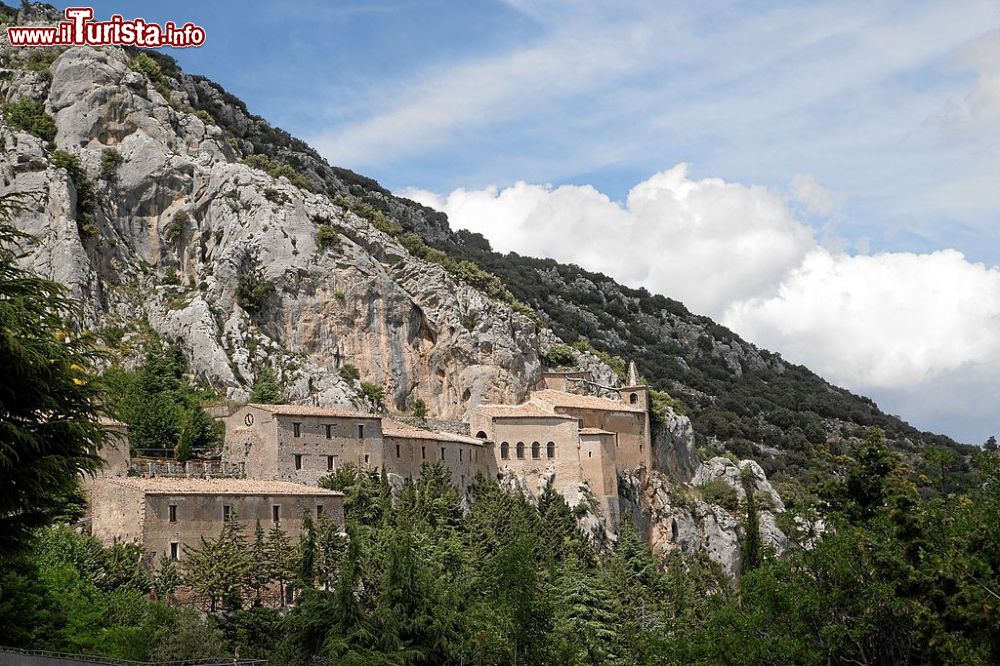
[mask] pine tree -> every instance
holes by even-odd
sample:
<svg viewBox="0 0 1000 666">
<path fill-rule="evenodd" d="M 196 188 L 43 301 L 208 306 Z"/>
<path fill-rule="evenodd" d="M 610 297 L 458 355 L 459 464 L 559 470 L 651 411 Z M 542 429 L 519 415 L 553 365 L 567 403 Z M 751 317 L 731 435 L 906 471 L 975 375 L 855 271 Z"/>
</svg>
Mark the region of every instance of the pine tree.
<svg viewBox="0 0 1000 666">
<path fill-rule="evenodd" d="M 340 527 L 325 518 L 321 518 L 317 525 L 317 557 L 315 566 L 316 576 L 321 588 L 325 590 L 332 589 L 338 577 L 347 547 L 347 536 L 341 532 Z"/>
<path fill-rule="evenodd" d="M 175 591 L 181 584 L 182 580 L 175 561 L 170 558 L 167 554 L 162 554 L 160 560 L 158 570 L 154 578 L 153 585 L 153 589 L 158 599 L 169 602 L 172 598 Z"/>
<path fill-rule="evenodd" d="M 189 550 L 183 563 L 184 583 L 208 601 L 209 610 L 214 613 L 222 603 L 226 608 L 240 608 L 242 599 L 242 587 L 247 578 L 250 567 L 246 541 L 242 534 L 242 527 L 234 517 L 224 525 L 218 538 L 209 541 L 202 536 L 200 545 Z"/>
<path fill-rule="evenodd" d="M 289 585 L 297 576 L 299 569 L 299 552 L 286 533 L 278 525 L 274 525 L 268 533 L 267 548 L 268 560 L 271 564 L 271 580 L 275 581 L 278 585 L 281 606 L 285 606 L 287 602 Z"/>
<path fill-rule="evenodd" d="M 610 590 L 606 588 L 598 575 L 588 573 L 574 555 L 570 554 L 561 572 L 557 583 L 554 627 L 565 663 L 598 665 L 613 662 L 616 656 L 613 651 L 616 637 L 616 620 Z"/>
<path fill-rule="evenodd" d="M 317 529 L 309 511 L 304 511 L 302 532 L 299 544 L 299 572 L 296 584 L 302 589 L 314 587 L 316 579 L 316 568 L 318 556 L 318 540 Z"/>
<path fill-rule="evenodd" d="M 273 564 L 270 559 L 270 553 L 267 543 L 264 530 L 258 519 L 255 526 L 254 539 L 250 552 L 250 561 L 247 570 L 246 588 L 253 598 L 253 606 L 258 606 L 262 604 L 264 592 L 272 579 Z"/>
</svg>

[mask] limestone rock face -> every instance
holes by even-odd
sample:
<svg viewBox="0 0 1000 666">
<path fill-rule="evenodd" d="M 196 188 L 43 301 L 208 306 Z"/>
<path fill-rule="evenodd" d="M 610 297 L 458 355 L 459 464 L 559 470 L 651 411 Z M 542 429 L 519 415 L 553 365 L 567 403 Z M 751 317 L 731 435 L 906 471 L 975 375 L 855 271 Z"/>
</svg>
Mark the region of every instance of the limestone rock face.
<svg viewBox="0 0 1000 666">
<path fill-rule="evenodd" d="M 0 92 L 8 102 L 28 96 L 42 102 L 59 126 L 54 148 L 78 157 L 95 195 L 90 211 L 77 205 L 84 184 L 71 182 L 66 170 L 53 165 L 54 150 L 27 133 L 0 128 L 4 148 L 0 161 L 6 192 L 39 192 L 15 223 L 36 238 L 23 255 L 24 264 L 65 284 L 84 307 L 86 327 L 123 329 L 126 348 L 145 320 L 160 335 L 181 343 L 194 374 L 233 399 L 244 400 L 262 367 L 272 367 L 284 381 L 290 400 L 368 406 L 357 381 L 342 379 L 338 371 L 347 362 L 358 368 L 362 379 L 384 387 L 388 408 L 405 411 L 419 397 L 438 418 L 463 418 L 469 407 L 484 401 L 521 401 L 538 377 L 540 341 L 537 325 L 503 302 L 491 299 L 435 264 L 414 257 L 393 238 L 323 194 L 315 194 L 243 163 L 222 128 L 190 110 L 197 99 L 216 95 L 218 121 L 233 124 L 255 122 L 209 87 L 186 77 L 166 92 L 132 69 L 123 50 L 69 48 L 53 63 L 48 87 L 27 69 L 0 81 Z M 266 286 L 260 303 L 252 308 L 241 298 L 239 284 L 253 276 Z M 315 242 L 320 223 L 337 232 L 339 243 L 321 250 Z M 110 173 L 101 171 L 102 150 L 112 148 L 124 162 Z"/>
<path fill-rule="evenodd" d="M 680 415 L 668 408 L 666 420 L 653 431 L 653 444 L 654 468 L 666 473 L 674 482 L 687 482 L 693 479 L 701 465 L 696 446 L 693 427 L 688 417 Z"/>
<path fill-rule="evenodd" d="M 727 458 L 721 457 L 713 457 L 700 466 L 694 476 L 692 483 L 696 486 L 700 486 L 717 479 L 721 480 L 734 489 L 738 498 L 745 499 L 746 493 L 741 477 L 741 469 L 748 469 L 750 473 L 750 488 L 755 493 L 762 493 L 769 497 L 773 508 L 779 512 L 784 511 L 784 505 L 778 493 L 771 485 L 759 464 L 752 460 L 741 460 L 738 465 Z"/>
<path fill-rule="evenodd" d="M 705 501 L 696 491 L 700 479 L 724 478 L 728 484 L 728 473 L 712 474 L 726 466 L 719 464 L 700 466 L 691 484 L 680 482 L 659 471 L 637 470 L 619 477 L 619 490 L 623 520 L 630 515 L 639 532 L 646 536 L 655 555 L 664 558 L 674 552 L 690 555 L 704 554 L 730 576 L 739 576 L 742 560 L 742 543 L 744 539 L 743 509 L 733 511 Z M 789 548 L 789 541 L 776 524 L 774 512 L 784 510 L 775 492 L 775 510 L 765 509 L 758 511 L 761 540 L 779 556 Z M 771 487 L 761 473 L 762 480 L 756 491 Z M 757 465 L 749 460 L 743 463 Z M 736 480 L 740 481 L 737 468 Z"/>
</svg>

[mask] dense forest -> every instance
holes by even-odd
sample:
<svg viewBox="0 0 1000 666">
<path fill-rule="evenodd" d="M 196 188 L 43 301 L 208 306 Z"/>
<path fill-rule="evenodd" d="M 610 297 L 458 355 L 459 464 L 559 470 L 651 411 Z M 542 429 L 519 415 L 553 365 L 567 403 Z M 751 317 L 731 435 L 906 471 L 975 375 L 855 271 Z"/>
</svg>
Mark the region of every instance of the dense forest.
<svg viewBox="0 0 1000 666">
<path fill-rule="evenodd" d="M 676 556 L 661 565 L 627 524 L 614 548 L 596 552 L 577 527 L 572 509 L 554 492 L 546 492 L 535 505 L 480 478 L 466 508 L 441 467 L 426 467 L 422 479 L 392 499 L 384 478 L 345 468 L 324 484 L 347 491 L 347 532 L 310 525 L 297 548 L 285 536 L 230 528 L 192 552 L 176 568 L 167 563 L 148 573 L 136 548 L 103 546 L 62 526 L 35 530 L 25 550 L 5 553 L 0 582 L 0 643 L 138 659 L 178 659 L 233 655 L 266 658 L 277 664 L 658 664 L 996 663 L 1000 650 L 996 637 L 1000 580 L 1000 461 L 991 453 L 976 459 L 980 483 L 966 494 L 926 501 L 900 479 L 895 457 L 874 435 L 859 451 L 844 482 L 829 489 L 831 531 L 814 547 L 778 561 L 749 539 L 746 570 L 737 582 L 705 563 Z M 281 607 L 285 585 L 293 588 L 295 607 Z M 748 522 L 754 509 L 743 506 Z"/>
</svg>

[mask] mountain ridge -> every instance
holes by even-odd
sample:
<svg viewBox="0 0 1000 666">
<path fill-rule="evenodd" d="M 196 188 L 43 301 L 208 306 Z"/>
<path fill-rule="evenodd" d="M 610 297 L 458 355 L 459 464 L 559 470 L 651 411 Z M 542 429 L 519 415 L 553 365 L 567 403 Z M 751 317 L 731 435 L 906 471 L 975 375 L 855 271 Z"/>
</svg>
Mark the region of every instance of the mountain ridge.
<svg viewBox="0 0 1000 666">
<path fill-rule="evenodd" d="M 446 364 L 452 400 L 517 398 L 544 362 L 589 363 L 604 367 L 621 365 L 616 357 L 634 359 L 649 383 L 679 399 L 694 422 L 699 445 L 708 452 L 758 458 L 768 473 L 802 480 L 817 470 L 837 474 L 837 459 L 873 424 L 885 430 L 893 447 L 920 465 L 920 452 L 928 446 L 946 447 L 956 453 L 955 473 L 964 473 L 970 449 L 942 435 L 921 432 L 899 419 L 882 413 L 873 401 L 830 384 L 803 366 L 787 363 L 778 355 L 756 347 L 707 317 L 692 314 L 678 301 L 619 285 L 607 276 L 550 260 L 494 253 L 484 237 L 451 228 L 445 215 L 387 191 L 374 180 L 329 164 L 310 146 L 251 114 L 244 103 L 208 78 L 185 74 L 168 55 L 130 50 L 132 73 L 125 76 L 136 93 L 135 75 L 145 78 L 145 96 L 161 95 L 169 110 L 152 100 L 150 109 L 182 127 L 186 142 L 211 151 L 220 164 L 240 162 L 275 179 L 275 186 L 255 182 L 256 193 L 278 210 L 289 203 L 318 227 L 330 223 L 341 237 L 376 257 L 390 282 L 408 273 L 411 287 L 425 292 L 416 302 L 417 309 L 432 308 L 435 297 L 419 277 L 434 273 L 434 288 L 456 290 L 461 283 L 487 297 L 472 306 L 450 312 L 449 335 L 462 338 L 460 327 L 476 326 L 479 310 L 501 307 L 500 319 L 513 323 L 532 310 L 550 331 L 527 332 L 528 322 L 514 325 L 512 340 L 525 335 L 530 341 L 513 346 L 525 355 L 504 389 L 489 396 L 488 384 L 514 356 L 482 366 L 481 334 L 473 347 L 456 342 L 463 351 Z M 181 230 L 178 248 L 164 242 L 169 222 L 158 218 L 178 211 L 146 210 L 156 230 L 142 250 L 159 280 L 206 283 L 213 294 L 220 277 L 201 274 L 204 256 L 216 250 L 205 229 Z M 395 409 L 405 409 L 415 397 L 432 396 L 444 385 L 415 389 L 419 353 L 401 363 L 371 359 L 365 374 L 389 387 Z M 53 73 L 5 55 L 5 65 L 20 73 L 4 82 L 3 94 L 8 103 L 19 97 L 48 100 Z M 294 398 L 353 399 L 331 368 L 316 385 L 312 375 L 292 379 Z M 245 310 L 240 325 L 218 320 L 218 329 L 259 325 L 278 346 L 297 339 L 290 327 L 294 313 L 281 312 L 282 321 Z M 272 270 L 257 257 L 230 252 L 231 280 Z M 214 353 L 236 367 L 231 380 L 248 391 L 254 373 L 219 340 Z M 318 288 L 314 276 L 299 277 L 293 261 L 300 249 L 293 244 L 280 259 L 288 264 L 280 277 L 309 290 Z M 160 333 L 190 335 L 192 327 L 168 312 L 161 312 Z M 307 358 L 321 352 L 350 358 L 351 353 L 322 341 L 316 350 L 305 344 Z M 387 297 L 364 284 L 366 292 L 357 296 L 356 310 L 363 310 L 365 297 Z M 208 326 L 220 317 L 208 305 L 196 319 Z M 116 258 L 89 248 L 97 265 L 112 265 Z M 34 15 L 21 9 L 17 20 L 51 20 L 51 12 Z M 214 202 L 204 198 L 186 214 L 202 215 Z M 429 403 L 439 416 L 458 416 L 440 401 Z M 293 343 L 283 362 L 292 366 L 303 345 Z M 471 380 L 458 378 L 471 366 L 489 368 Z M 236 345 L 243 356 L 259 343 L 244 339 Z M 160 260 L 179 264 L 176 277 L 164 271 Z M 94 155 L 84 154 L 86 171 L 97 171 Z M 365 221 L 390 240 L 372 236 L 359 222 Z M 323 298 L 335 303 L 343 291 L 333 288 Z M 94 301 L 107 304 L 98 279 Z M 159 191 L 139 204 L 157 207 Z M 222 302 L 241 305 L 237 294 L 227 294 Z M 420 322 L 406 337 L 422 338 Z M 71 192 L 64 205 L 72 207 L 80 192 Z M 54 112 L 61 128 L 67 106 Z M 388 268 L 381 258 L 402 263 Z M 277 276 L 263 275 L 259 287 Z M 509 335 L 497 332 L 489 344 Z M 23 158 L 46 160 L 43 153 Z M 387 348 L 386 355 L 408 356 Z M 197 149 L 186 148 L 197 162 Z M 577 350 L 560 349 L 576 342 Z M 260 246 L 265 255 L 274 247 Z"/>
</svg>

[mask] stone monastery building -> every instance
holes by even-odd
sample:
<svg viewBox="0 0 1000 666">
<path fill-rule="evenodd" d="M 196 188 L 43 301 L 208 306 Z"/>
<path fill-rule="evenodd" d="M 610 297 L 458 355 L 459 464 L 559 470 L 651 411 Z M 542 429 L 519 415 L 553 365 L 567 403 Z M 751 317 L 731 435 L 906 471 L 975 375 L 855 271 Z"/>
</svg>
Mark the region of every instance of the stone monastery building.
<svg viewBox="0 0 1000 666">
<path fill-rule="evenodd" d="M 441 462 L 451 471 L 452 483 L 464 493 L 478 472 L 538 494 L 549 482 L 573 504 L 593 499 L 609 531 L 617 532 L 619 517 L 617 478 L 620 471 L 653 466 L 648 387 L 641 385 L 632 364 L 626 388 L 599 387 L 609 398 L 575 392 L 594 385 L 586 373 L 547 372 L 525 402 L 516 405 L 484 404 L 470 409 L 467 434 L 436 431 L 349 409 L 300 405 L 247 404 L 224 418 L 226 430 L 221 469 L 236 470 L 239 478 L 125 478 L 119 452 L 104 457 L 117 461 L 114 470 L 87 484 L 92 533 L 105 541 L 133 539 L 143 543 L 149 557 L 183 558 L 184 549 L 218 534 L 226 521 L 236 519 L 252 525 L 258 519 L 266 529 L 277 523 L 294 538 L 301 529 L 303 512 L 343 524 L 343 494 L 317 488 L 320 479 L 346 464 L 384 469 L 391 480 L 418 479 L 423 464 Z"/>
</svg>

